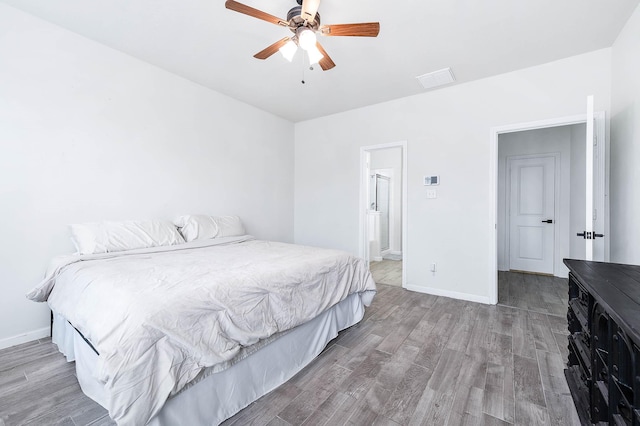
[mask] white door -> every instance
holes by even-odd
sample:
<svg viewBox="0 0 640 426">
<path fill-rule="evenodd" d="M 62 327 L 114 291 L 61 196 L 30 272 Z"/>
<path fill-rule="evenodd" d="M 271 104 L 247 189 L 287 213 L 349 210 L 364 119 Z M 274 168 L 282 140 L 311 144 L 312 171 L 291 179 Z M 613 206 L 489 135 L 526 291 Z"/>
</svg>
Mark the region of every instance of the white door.
<svg viewBox="0 0 640 426">
<path fill-rule="evenodd" d="M 588 96 L 587 102 L 586 138 L 585 145 L 585 191 L 584 222 L 581 223 L 580 230 L 575 238 L 581 238 L 584 242 L 584 254 L 576 254 L 575 258 L 587 260 L 605 261 L 604 226 L 605 213 L 604 198 L 605 184 L 603 176 L 604 172 L 604 142 L 602 135 L 602 129 L 600 129 L 600 138 L 596 138 L 596 121 L 594 111 L 594 101 L 593 96 Z M 603 126 L 603 117 L 600 117 L 599 125 Z"/>
<path fill-rule="evenodd" d="M 555 199 L 555 156 L 541 157 L 509 160 L 510 170 L 510 231 L 510 269 L 515 270 L 547 274 L 553 274 L 554 261 Z"/>
<path fill-rule="evenodd" d="M 594 206 L 594 175 L 596 171 L 596 163 L 594 159 L 595 131 L 594 106 L 594 96 L 587 96 L 587 103 L 586 140 L 586 191 L 585 198 L 586 202 L 585 209 L 585 228 L 583 232 L 578 234 L 578 237 L 584 238 L 585 246 L 585 260 L 603 260 L 603 251 L 599 250 L 597 256 L 594 256 L 594 243 L 597 238 L 603 238 L 602 234 L 596 232 L 594 221 L 596 217 Z"/>
</svg>

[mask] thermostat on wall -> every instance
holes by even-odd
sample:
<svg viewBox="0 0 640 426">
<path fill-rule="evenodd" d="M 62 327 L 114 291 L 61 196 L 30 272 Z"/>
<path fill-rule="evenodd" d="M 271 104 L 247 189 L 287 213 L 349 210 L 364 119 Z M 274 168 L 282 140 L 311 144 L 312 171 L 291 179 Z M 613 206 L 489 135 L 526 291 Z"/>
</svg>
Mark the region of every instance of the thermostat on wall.
<svg viewBox="0 0 640 426">
<path fill-rule="evenodd" d="M 427 186 L 435 185 L 439 185 L 439 176 L 424 176 L 424 185 Z"/>
</svg>

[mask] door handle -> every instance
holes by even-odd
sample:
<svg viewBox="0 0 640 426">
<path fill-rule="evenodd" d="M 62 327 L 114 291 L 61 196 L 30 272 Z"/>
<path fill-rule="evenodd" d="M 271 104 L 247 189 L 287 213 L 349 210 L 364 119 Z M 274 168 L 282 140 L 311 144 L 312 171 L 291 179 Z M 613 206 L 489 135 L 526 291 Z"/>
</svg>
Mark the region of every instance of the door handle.
<svg viewBox="0 0 640 426">
<path fill-rule="evenodd" d="M 548 220 L 543 220 L 540 222 L 545 223 L 553 223 L 553 220 L 551 219 L 546 219 Z"/>
<path fill-rule="evenodd" d="M 577 233 L 577 236 L 583 237 L 585 239 L 591 239 L 600 238 L 604 237 L 604 234 L 600 234 L 593 232 L 588 232 L 584 231 L 580 233 Z"/>
</svg>

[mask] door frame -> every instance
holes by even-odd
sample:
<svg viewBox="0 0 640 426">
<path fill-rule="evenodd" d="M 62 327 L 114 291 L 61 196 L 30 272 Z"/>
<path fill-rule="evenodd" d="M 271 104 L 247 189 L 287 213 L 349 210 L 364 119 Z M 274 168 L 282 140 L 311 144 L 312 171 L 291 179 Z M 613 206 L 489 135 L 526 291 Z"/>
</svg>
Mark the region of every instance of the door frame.
<svg viewBox="0 0 640 426">
<path fill-rule="evenodd" d="M 505 252 L 505 256 L 507 259 L 509 269 L 511 269 L 510 234 L 511 192 L 511 161 L 516 160 L 542 158 L 551 157 L 555 159 L 554 170 L 554 225 L 557 225 L 554 229 L 553 260 L 553 265 L 552 269 L 555 271 L 556 255 L 559 251 L 560 242 L 557 230 L 558 218 L 560 218 L 560 196 L 561 188 L 560 184 L 561 166 L 561 153 L 557 152 L 550 153 L 530 154 L 509 156 L 506 158 L 507 162 L 507 166 L 505 170 L 505 175 L 509 172 L 509 176 L 505 176 Z"/>
<path fill-rule="evenodd" d="M 360 173 L 359 196 L 360 200 L 359 205 L 359 256 L 368 260 L 368 245 L 367 218 L 369 187 L 369 155 L 371 151 L 399 147 L 402 151 L 402 189 L 401 193 L 402 217 L 402 287 L 406 289 L 407 283 L 407 276 L 406 272 L 408 239 L 407 241 L 408 217 L 408 198 L 407 141 L 392 142 L 374 145 L 360 146 Z"/>
<path fill-rule="evenodd" d="M 490 130 L 490 160 L 489 191 L 492 208 L 491 215 L 491 225 L 493 229 L 493 237 L 490 242 L 489 252 L 490 256 L 490 273 L 489 282 L 493 283 L 489 298 L 491 304 L 497 304 L 498 300 L 498 237 L 497 228 L 498 206 L 497 200 L 498 188 L 498 139 L 500 134 L 586 123 L 587 119 L 587 113 L 576 115 L 529 122 L 525 122 L 493 127 Z M 594 114 L 596 126 L 595 134 L 598 142 L 594 150 L 598 155 L 598 168 L 601 172 L 596 180 L 594 176 L 594 187 L 598 193 L 597 201 L 594 197 L 594 206 L 604 217 L 604 236 L 610 235 L 609 228 L 609 203 L 608 197 L 609 191 L 608 166 L 605 113 L 604 111 L 599 111 Z M 609 252 L 610 242 L 609 238 L 604 238 L 604 255 L 605 261 L 609 261 Z"/>
</svg>

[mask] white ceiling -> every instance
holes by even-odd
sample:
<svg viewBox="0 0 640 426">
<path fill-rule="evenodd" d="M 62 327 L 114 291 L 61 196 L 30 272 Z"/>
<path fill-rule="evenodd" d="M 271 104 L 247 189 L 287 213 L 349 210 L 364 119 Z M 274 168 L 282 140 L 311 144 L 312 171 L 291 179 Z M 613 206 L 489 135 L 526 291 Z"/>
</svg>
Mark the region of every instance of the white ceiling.
<svg viewBox="0 0 640 426">
<path fill-rule="evenodd" d="M 290 33 L 287 29 L 225 9 L 223 0 L 1 0 L 8 4 L 205 86 L 295 122 L 424 92 L 415 76 L 451 66 L 458 83 L 511 71 L 610 46 L 640 0 L 533 0 L 525 1 L 503 0 L 410 0 L 406 1 L 354 0 L 322 0 L 319 11 L 324 24 L 379 21 L 382 26 L 378 38 L 340 37 L 323 37 L 320 41 L 338 66 L 324 73 L 319 67 L 312 71 L 302 65 L 300 52 L 290 64 L 279 53 L 264 61 L 254 59 L 252 55 Z M 246 4 L 285 19 L 287 11 L 296 4 L 295 0 L 240 0 Z M 301 83 L 303 72 L 306 84 Z"/>
</svg>

